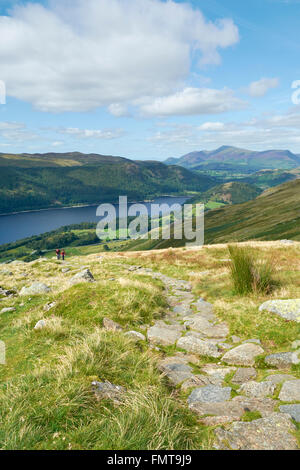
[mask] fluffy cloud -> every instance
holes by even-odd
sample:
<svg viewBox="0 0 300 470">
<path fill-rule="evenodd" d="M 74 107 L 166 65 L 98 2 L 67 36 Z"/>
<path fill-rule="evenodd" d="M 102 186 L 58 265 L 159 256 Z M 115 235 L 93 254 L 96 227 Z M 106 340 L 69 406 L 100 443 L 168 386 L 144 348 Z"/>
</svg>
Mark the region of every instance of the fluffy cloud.
<svg viewBox="0 0 300 470">
<path fill-rule="evenodd" d="M 59 130 L 60 133 L 68 136 L 75 137 L 81 139 L 99 139 L 110 140 L 115 139 L 121 137 L 124 133 L 123 129 L 118 129 L 94 130 L 87 129 L 71 128 L 64 128 Z"/>
<path fill-rule="evenodd" d="M 252 82 L 249 87 L 247 91 L 252 97 L 261 97 L 265 96 L 270 89 L 278 88 L 279 84 L 279 79 L 277 78 L 263 78 L 259 80 Z"/>
<path fill-rule="evenodd" d="M 214 114 L 223 113 L 228 111 L 242 109 L 247 105 L 242 101 L 234 96 L 233 91 L 228 89 L 220 90 L 205 88 L 185 88 L 184 90 L 168 96 L 157 98 L 152 102 L 141 106 L 142 113 L 147 116 L 158 116 L 163 117 L 175 115 L 187 115 Z"/>
<path fill-rule="evenodd" d="M 113 115 L 122 115 L 125 111 L 124 105 L 140 98 L 165 96 L 172 90 L 179 89 L 189 74 L 192 60 L 204 64 L 216 64 L 220 62 L 219 50 L 235 44 L 239 40 L 238 29 L 230 19 L 222 19 L 215 23 L 206 21 L 201 12 L 184 3 L 155 0 L 60 0 L 50 0 L 49 8 L 30 3 L 15 8 L 10 16 L 0 17 L 0 49 L 1 79 L 6 81 L 8 95 L 31 103 L 39 110 L 54 112 L 69 111 L 86 111 L 107 105 Z"/>
<path fill-rule="evenodd" d="M 27 129 L 26 125 L 22 123 L 14 122 L 0 122 L 0 137 L 6 140 L 20 143 L 26 141 L 37 139 L 37 135 L 33 132 Z"/>
</svg>

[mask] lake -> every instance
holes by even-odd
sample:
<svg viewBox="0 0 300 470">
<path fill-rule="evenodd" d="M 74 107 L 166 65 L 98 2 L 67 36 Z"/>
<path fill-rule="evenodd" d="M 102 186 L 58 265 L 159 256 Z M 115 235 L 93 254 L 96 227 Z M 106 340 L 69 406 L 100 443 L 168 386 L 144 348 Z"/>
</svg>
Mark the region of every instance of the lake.
<svg viewBox="0 0 300 470">
<path fill-rule="evenodd" d="M 94 206 L 76 207 L 25 212 L 21 213 L 0 216 L 0 244 L 10 243 L 25 238 L 51 231 L 59 228 L 63 226 L 85 222 L 98 222 L 100 218 L 96 216 L 96 210 L 98 206 Z M 167 204 L 171 205 L 177 203 L 182 204 L 189 198 L 185 197 L 160 197 L 152 201 L 156 204 Z M 151 203 L 144 203 L 149 211 Z M 117 214 L 118 212 L 118 204 L 114 204 Z M 127 205 L 130 207 L 130 203 Z"/>
</svg>

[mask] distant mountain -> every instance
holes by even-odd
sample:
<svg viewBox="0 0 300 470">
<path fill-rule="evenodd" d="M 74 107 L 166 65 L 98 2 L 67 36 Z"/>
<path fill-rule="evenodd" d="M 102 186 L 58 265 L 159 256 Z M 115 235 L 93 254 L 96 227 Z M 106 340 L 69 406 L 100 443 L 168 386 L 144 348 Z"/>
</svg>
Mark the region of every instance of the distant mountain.
<svg viewBox="0 0 300 470">
<path fill-rule="evenodd" d="M 199 170 L 239 170 L 246 169 L 254 172 L 264 169 L 292 169 L 300 166 L 300 155 L 294 154 L 288 150 L 283 150 L 253 151 L 227 146 L 222 146 L 216 150 L 210 151 L 205 151 L 193 152 L 178 158 L 170 158 L 164 162 L 169 165 L 179 165 L 188 169 Z"/>
<path fill-rule="evenodd" d="M 90 204 L 104 202 L 117 202 L 119 195 L 127 195 L 130 201 L 147 199 L 167 194 L 183 194 L 189 191 L 198 192 L 203 192 L 216 184 L 216 180 L 208 176 L 197 174 L 179 166 L 168 166 L 160 162 L 140 161 L 134 161 L 124 158 L 91 154 L 87 155 L 75 152 L 60 154 L 55 153 L 28 155 L 30 154 L 14 155 L 0 154 L 0 213 L 4 213 L 53 207 L 59 207 L 80 204 Z"/>
</svg>

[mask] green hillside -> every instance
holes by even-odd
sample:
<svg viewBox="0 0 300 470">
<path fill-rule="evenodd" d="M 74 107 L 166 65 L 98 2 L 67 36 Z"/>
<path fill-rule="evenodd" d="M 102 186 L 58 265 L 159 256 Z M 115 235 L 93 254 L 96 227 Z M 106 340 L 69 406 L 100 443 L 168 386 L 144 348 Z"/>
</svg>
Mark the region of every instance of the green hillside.
<svg viewBox="0 0 300 470">
<path fill-rule="evenodd" d="M 211 203 L 215 202 L 223 204 L 237 204 L 249 201 L 255 198 L 263 192 L 257 187 L 253 185 L 246 183 L 235 181 L 218 185 L 213 187 L 201 194 L 201 201 L 205 203 Z M 198 201 L 200 197 L 196 196 L 193 200 Z"/>
<path fill-rule="evenodd" d="M 166 194 L 182 194 L 188 191 L 201 192 L 215 185 L 215 180 L 209 176 L 197 175 L 181 167 L 167 166 L 159 162 L 151 162 L 133 161 L 117 157 L 109 157 L 98 155 L 87 155 L 72 153 L 70 154 L 23 155 L 0 155 L 0 213 L 73 205 L 83 203 L 88 204 L 106 201 L 113 202 L 117 201 L 120 194 L 128 196 L 130 201 L 145 199 Z"/>
</svg>

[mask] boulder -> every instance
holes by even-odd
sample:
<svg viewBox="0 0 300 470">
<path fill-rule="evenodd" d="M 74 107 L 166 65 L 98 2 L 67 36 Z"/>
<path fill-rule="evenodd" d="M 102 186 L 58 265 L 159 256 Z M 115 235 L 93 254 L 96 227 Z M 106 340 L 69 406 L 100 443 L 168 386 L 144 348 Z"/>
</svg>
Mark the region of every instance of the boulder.
<svg viewBox="0 0 300 470">
<path fill-rule="evenodd" d="M 237 385 L 246 383 L 252 379 L 254 379 L 257 377 L 257 373 L 256 369 L 252 368 L 239 368 L 231 380 L 231 382 Z"/>
<path fill-rule="evenodd" d="M 298 357 L 298 353 L 296 352 L 284 352 L 282 353 L 278 353 L 270 355 L 265 358 L 265 361 L 267 365 L 274 366 L 280 369 L 281 368 L 289 368 L 293 365 L 296 365 L 300 363 L 300 359 Z"/>
<path fill-rule="evenodd" d="M 265 310 L 278 315 L 287 320 L 293 321 L 300 322 L 300 299 L 293 299 L 289 300 L 271 300 L 266 302 L 260 306 L 259 310 L 263 311 Z"/>
<path fill-rule="evenodd" d="M 221 403 L 230 400 L 231 396 L 231 388 L 227 387 L 221 388 L 223 387 L 212 385 L 207 385 L 207 386 L 193 390 L 188 399 L 188 404 L 191 405 L 197 403 Z"/>
<path fill-rule="evenodd" d="M 283 385 L 281 391 L 279 395 L 279 399 L 284 402 L 292 402 L 296 401 L 300 402 L 300 379 L 295 379 L 297 380 L 286 381 Z"/>
<path fill-rule="evenodd" d="M 201 339 L 195 336 L 187 336 L 180 338 L 177 342 L 177 347 L 185 350 L 189 352 L 197 354 L 201 356 L 205 356 L 215 358 L 219 358 L 221 355 L 217 346 L 207 341 Z"/>
<path fill-rule="evenodd" d="M 281 405 L 279 408 L 282 413 L 286 413 L 291 416 L 293 420 L 294 420 L 298 423 L 300 423 L 300 404 L 294 404 L 292 405 Z"/>
<path fill-rule="evenodd" d="M 52 291 L 51 290 L 47 285 L 39 282 L 34 282 L 31 286 L 22 288 L 19 295 L 21 296 L 36 295 L 46 294 Z"/>
<path fill-rule="evenodd" d="M 83 282 L 95 282 L 95 280 L 92 274 L 89 269 L 84 269 L 86 270 L 81 271 L 71 278 L 70 282 L 74 284 L 76 283 Z"/>
<path fill-rule="evenodd" d="M 276 387 L 276 385 L 271 383 L 272 382 L 265 381 L 267 382 L 260 382 L 250 381 L 245 383 L 240 387 L 239 392 L 244 394 L 248 397 L 253 398 L 264 398 L 268 396 L 268 395 L 272 396 L 274 394 Z"/>
<path fill-rule="evenodd" d="M 229 351 L 223 356 L 222 361 L 223 361 L 229 364 L 236 365 L 240 365 L 251 366 L 255 364 L 255 357 L 256 357 L 264 353 L 264 350 L 258 345 L 250 343 L 246 343 L 236 347 Z"/>
<path fill-rule="evenodd" d="M 288 416 L 281 413 L 274 413 L 269 416 L 249 422 L 235 422 L 228 429 L 216 428 L 215 433 L 216 437 L 215 448 L 219 450 L 298 450 L 297 439 L 290 433 L 296 429 L 291 420 Z"/>
</svg>

